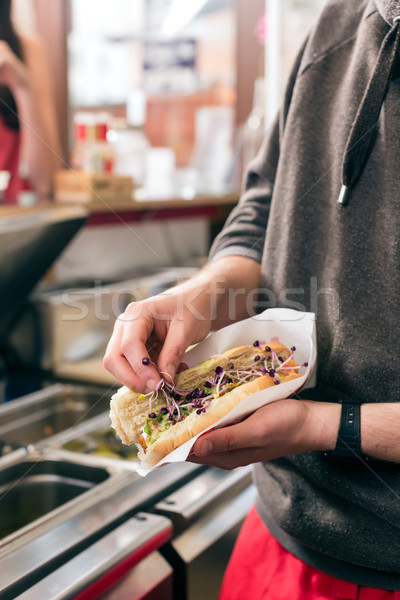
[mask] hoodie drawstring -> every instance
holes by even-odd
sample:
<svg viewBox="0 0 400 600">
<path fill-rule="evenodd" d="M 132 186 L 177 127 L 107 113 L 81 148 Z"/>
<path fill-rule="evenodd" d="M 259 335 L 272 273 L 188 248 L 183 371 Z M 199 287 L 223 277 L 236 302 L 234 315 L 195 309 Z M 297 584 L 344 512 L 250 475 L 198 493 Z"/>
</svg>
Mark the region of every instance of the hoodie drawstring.
<svg viewBox="0 0 400 600">
<path fill-rule="evenodd" d="M 359 178 L 366 163 L 373 144 L 375 127 L 378 122 L 382 106 L 388 89 L 400 40 L 400 17 L 396 17 L 390 30 L 384 39 L 381 46 L 374 70 L 370 78 L 351 128 L 347 141 L 342 164 L 342 185 L 337 202 L 343 205 L 347 203 L 350 191 Z"/>
</svg>

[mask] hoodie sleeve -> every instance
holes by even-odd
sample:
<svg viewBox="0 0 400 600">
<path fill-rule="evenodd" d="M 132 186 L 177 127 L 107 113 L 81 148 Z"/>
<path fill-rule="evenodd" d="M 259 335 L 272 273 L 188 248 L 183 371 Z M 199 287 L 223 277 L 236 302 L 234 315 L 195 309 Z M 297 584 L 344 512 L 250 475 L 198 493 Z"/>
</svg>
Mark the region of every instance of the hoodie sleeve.
<svg viewBox="0 0 400 600">
<path fill-rule="evenodd" d="M 244 190 L 238 204 L 228 218 L 222 230 L 213 242 L 209 256 L 210 260 L 218 259 L 225 256 L 237 255 L 247 257 L 261 263 L 274 184 L 280 151 L 280 143 L 296 80 L 308 40 L 307 38 L 298 55 L 289 78 L 282 106 L 266 136 L 258 155 L 248 166 L 245 178 Z"/>
</svg>

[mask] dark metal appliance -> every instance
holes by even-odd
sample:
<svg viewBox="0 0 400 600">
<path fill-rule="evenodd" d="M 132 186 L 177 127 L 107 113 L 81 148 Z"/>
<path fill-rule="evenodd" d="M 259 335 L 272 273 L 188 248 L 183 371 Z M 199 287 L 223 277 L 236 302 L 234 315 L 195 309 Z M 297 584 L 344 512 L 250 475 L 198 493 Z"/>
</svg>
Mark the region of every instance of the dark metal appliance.
<svg viewBox="0 0 400 600">
<path fill-rule="evenodd" d="M 19 210 L 12 214 L 0 217 L 0 402 L 4 399 L 7 370 L 7 362 L 3 356 L 7 338 L 19 315 L 25 299 L 87 219 L 87 212 L 81 207 L 53 207 L 44 209 L 37 208 L 30 210 Z"/>
<path fill-rule="evenodd" d="M 0 217 L 0 348 L 4 346 L 6 338 L 16 319 L 27 296 L 85 222 L 87 218 L 87 213 L 83 208 L 75 207 L 56 207 L 29 211 L 22 211 L 10 216 Z"/>
</svg>

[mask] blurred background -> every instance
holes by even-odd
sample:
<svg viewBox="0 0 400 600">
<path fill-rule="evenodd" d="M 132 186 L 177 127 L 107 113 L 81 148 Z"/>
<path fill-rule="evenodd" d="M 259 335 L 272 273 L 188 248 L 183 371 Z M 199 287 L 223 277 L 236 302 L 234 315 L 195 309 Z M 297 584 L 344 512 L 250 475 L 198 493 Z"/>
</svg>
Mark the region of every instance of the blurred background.
<svg viewBox="0 0 400 600">
<path fill-rule="evenodd" d="M 34 211 L 38 222 L 28 236 L 25 216 L 23 234 L 4 237 L 0 255 L 7 256 L 16 239 L 24 240 L 24 248 L 14 247 L 19 267 L 7 272 L 9 261 L 0 261 L 5 290 L 10 289 L 7 277 L 14 277 L 18 302 L 3 295 L 3 315 L 9 314 L 3 337 L 7 338 L 11 325 L 18 321 L 7 344 L 7 362 L 50 369 L 62 376 L 100 379 L 110 381 L 100 362 L 116 317 L 131 300 L 145 298 L 187 278 L 204 264 L 211 244 L 239 197 L 245 166 L 258 152 L 266 131 L 276 113 L 294 57 L 323 4 L 322 0 L 112 0 L 12 0 L 12 19 L 18 35 L 42 39 L 48 69 L 49 87 L 55 113 L 54 127 L 60 141 L 51 194 L 43 200 L 32 185 L 24 163 L 20 162 L 25 184 L 9 206 L 0 207 L 4 219 L 10 214 L 14 224 L 3 222 L 4 231 L 12 230 L 25 211 Z M 57 207 L 61 210 L 81 210 L 69 235 L 61 217 L 52 216 Z M 47 233 L 46 224 L 59 220 L 61 233 Z M 34 242 L 43 254 L 35 255 L 27 240 Z M 95 357 L 96 361 L 81 368 L 81 362 Z"/>
<path fill-rule="evenodd" d="M 129 2 L 122 0 L 51 0 L 13 0 L 14 18 L 19 30 L 40 34 L 45 43 L 49 56 L 64 158 L 70 165 L 77 136 L 75 124 L 91 120 L 87 113 L 98 114 L 117 130 L 111 139 L 118 137 L 117 131 L 123 127 L 123 121 L 112 122 L 111 118 L 129 119 L 129 124 L 141 127 L 151 147 L 170 148 L 176 169 L 192 167 L 199 171 L 187 180 L 195 182 L 194 192 L 203 189 L 225 191 L 224 187 L 238 184 L 243 164 L 237 165 L 235 151 L 252 154 L 239 134 L 244 127 L 256 129 L 256 120 L 247 123 L 253 109 L 264 120 L 261 129 L 268 124 L 275 112 L 294 57 L 324 0 L 191 0 L 136 0 Z M 205 156 L 210 151 L 219 157 L 220 164 L 211 167 Z"/>
<path fill-rule="evenodd" d="M 65 376 L 71 363 L 73 376 L 78 377 L 80 361 L 96 356 L 96 377 L 111 379 L 99 365 L 114 321 L 129 301 L 157 293 L 191 275 L 205 263 L 211 243 L 239 198 L 245 165 L 257 154 L 266 131 L 276 113 L 295 55 L 323 5 L 322 0 L 112 0 L 11 0 L 12 21 L 20 38 L 39 38 L 44 46 L 43 64 L 47 62 L 49 95 L 54 105 L 53 133 L 57 133 L 59 148 L 48 147 L 58 161 L 51 193 L 44 200 L 32 184 L 33 178 L 21 158 L 20 171 L 24 184 L 9 206 L 0 207 L 2 216 L 14 220 L 2 222 L 4 231 L 16 231 L 0 240 L 0 259 L 10 255 L 11 243 L 18 267 L 9 271 L 10 259 L 0 261 L 5 290 L 11 289 L 7 278 L 14 277 L 18 302 L 3 295 L 3 314 L 8 316 L 3 339 L 17 320 L 6 362 L 38 365 Z M 69 233 L 62 216 L 54 217 L 54 209 L 81 211 Z M 18 234 L 18 221 L 28 211 L 34 211 L 37 222 L 28 236 L 26 216 L 22 222 L 23 235 Z M 42 251 L 36 256 L 29 240 Z M 99 297 L 105 304 L 97 316 Z M 48 234 L 48 222 L 56 232 Z M 58 219 L 61 236 L 54 224 Z M 19 249 L 16 239 L 26 245 Z M 35 135 L 35 121 L 30 128 Z"/>
</svg>

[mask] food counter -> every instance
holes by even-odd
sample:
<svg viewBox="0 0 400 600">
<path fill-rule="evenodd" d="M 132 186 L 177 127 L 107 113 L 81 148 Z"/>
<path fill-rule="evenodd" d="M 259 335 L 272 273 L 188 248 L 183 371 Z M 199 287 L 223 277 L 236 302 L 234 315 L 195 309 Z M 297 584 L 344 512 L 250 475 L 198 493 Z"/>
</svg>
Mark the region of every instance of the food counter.
<svg viewBox="0 0 400 600">
<path fill-rule="evenodd" d="M 139 222 L 143 220 L 155 220 L 174 219 L 189 216 L 205 216 L 213 220 L 218 219 L 224 219 L 234 205 L 238 202 L 240 195 L 238 190 L 232 189 L 221 193 L 192 193 L 188 198 L 178 195 L 162 199 L 156 198 L 122 198 L 117 195 L 113 197 L 108 195 L 103 198 L 100 194 L 96 194 L 94 198 L 89 198 L 85 201 L 76 200 L 74 194 L 69 195 L 65 192 L 55 200 L 58 206 L 66 206 L 77 205 L 84 206 L 90 216 L 88 224 L 93 225 L 108 223 L 122 220 Z"/>
<path fill-rule="evenodd" d="M 136 472 L 137 462 L 135 449 L 123 446 L 112 433 L 108 414 L 109 401 L 116 383 L 93 384 L 58 381 L 57 368 L 76 346 L 73 335 L 69 345 L 56 293 L 35 295 L 35 316 L 31 330 L 25 321 L 21 337 L 26 363 L 8 373 L 14 383 L 27 384 L 23 369 L 28 368 L 37 376 L 37 391 L 0 404 L 0 600 L 43 600 L 96 599 L 109 600 L 162 599 L 197 600 L 215 597 L 238 529 L 256 495 L 248 467 L 229 472 L 187 463 L 170 464 L 141 479 Z M 87 219 L 86 211 L 49 207 L 23 211 L 4 207 L 0 247 L 9 260 L 2 262 L 4 291 L 13 281 L 16 296 L 4 293 L 0 341 L 1 351 L 15 322 L 16 307 L 21 314 L 24 300 L 53 259 Z M 169 271 L 154 279 L 150 276 L 141 280 L 140 292 L 148 294 L 176 280 L 177 273 Z M 96 341 L 90 318 L 80 322 L 80 339 Z M 97 296 L 86 292 L 80 298 L 89 312 Z M 119 293 L 120 285 L 107 288 L 107 300 Z M 8 236 L 11 225 L 16 235 Z M 72 332 L 73 319 L 66 327 Z M 87 344 L 88 351 L 93 352 L 93 344 Z M 140 290 L 135 279 L 134 291 Z M 19 268 L 14 269 L 17 257 Z"/>
<path fill-rule="evenodd" d="M 0 440 L 10 448 L 0 460 L 0 598 L 6 600 L 15 598 L 56 600 L 78 598 L 101 599 L 108 589 L 118 599 L 118 588 L 130 585 L 130 598 L 197 599 L 215 596 L 237 531 L 255 496 L 249 468 L 240 468 L 231 472 L 187 463 L 170 464 L 141 479 L 136 473 L 137 461 L 134 449 L 123 446 L 110 430 L 108 413 L 109 389 L 73 385 L 55 384 L 43 390 L 0 406 Z M 143 572 L 154 574 L 147 576 L 147 587 L 143 585 Z M 157 572 L 161 579 L 154 575 L 155 564 L 159 565 Z"/>
</svg>

